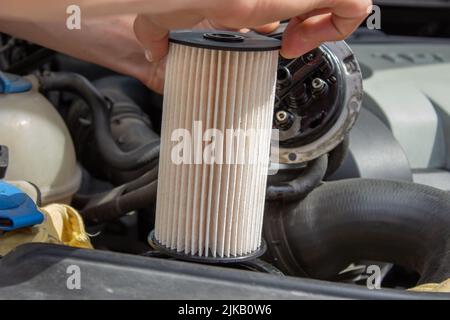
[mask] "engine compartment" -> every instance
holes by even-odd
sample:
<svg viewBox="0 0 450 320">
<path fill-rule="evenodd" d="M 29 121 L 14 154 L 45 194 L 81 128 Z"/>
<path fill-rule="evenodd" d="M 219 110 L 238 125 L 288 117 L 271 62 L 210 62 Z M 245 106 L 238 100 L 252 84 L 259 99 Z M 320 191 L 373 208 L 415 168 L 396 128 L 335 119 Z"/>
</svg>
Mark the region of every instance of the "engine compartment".
<svg viewBox="0 0 450 320">
<path fill-rule="evenodd" d="M 50 128 L 59 133 L 30 132 L 37 139 L 20 155 L 15 152 L 15 141 L 31 141 L 13 133 L 8 141 L 2 133 L 0 143 L 9 148 L 5 181 L 24 180 L 34 183 L 41 192 L 37 204 L 68 203 L 80 213 L 95 251 L 48 244 L 23 244 L 0 259 L 0 284 L 0 295 L 9 296 L 13 290 L 17 298 L 171 298 L 299 299 L 336 298 L 424 299 L 449 298 L 442 294 L 405 291 L 420 284 L 442 282 L 450 278 L 449 232 L 450 182 L 450 101 L 446 90 L 450 79 L 450 43 L 443 41 L 439 43 L 408 43 L 366 41 L 356 38 L 346 43 L 329 43 L 293 61 L 279 60 L 273 126 L 280 131 L 277 145 L 271 147 L 277 173 L 268 177 L 262 234 L 268 249 L 259 260 L 219 266 L 180 261 L 151 247 L 147 237 L 154 228 L 159 172 L 158 161 L 164 98 L 150 91 L 137 81 L 60 54 L 51 54 L 37 65 L 22 63 L 18 68 L 11 53 L 9 65 L 1 69 L 26 77 L 33 87 L 30 92 L 20 93 L 20 103 L 28 106 L 33 117 L 22 117 L 23 125 L 35 121 L 36 113 L 47 122 L 36 126 L 42 130 Z M 90 279 L 83 292 L 65 291 L 64 282 L 58 283 L 67 266 L 75 264 L 86 271 L 85 279 Z M 381 290 L 369 290 L 366 285 L 370 275 L 368 266 L 379 266 Z M 21 57 L 34 47 L 20 41 L 14 54 Z M 57 187 L 57 179 L 71 181 L 74 186 L 51 194 Z M 17 103 L 0 98 L 0 114 L 10 106 Z M 48 177 L 52 169 L 56 178 L 49 182 L 40 180 L 32 175 Z M 11 133 L 10 120 L 0 128 Z M 65 151 L 48 149 L 62 145 Z"/>
</svg>

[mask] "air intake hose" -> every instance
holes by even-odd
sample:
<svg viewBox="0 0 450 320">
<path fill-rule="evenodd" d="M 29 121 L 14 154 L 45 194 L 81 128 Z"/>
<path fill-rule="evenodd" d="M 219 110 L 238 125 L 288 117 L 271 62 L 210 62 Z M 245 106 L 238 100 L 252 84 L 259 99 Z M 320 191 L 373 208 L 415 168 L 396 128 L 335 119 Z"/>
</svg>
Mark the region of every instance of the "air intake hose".
<svg viewBox="0 0 450 320">
<path fill-rule="evenodd" d="M 40 90 L 44 92 L 53 91 L 65 91 L 73 93 L 81 97 L 89 106 L 91 110 L 94 123 L 95 138 L 101 155 L 108 164 L 118 169 L 127 170 L 131 170 L 140 168 L 144 165 L 158 159 L 159 155 L 159 140 L 151 142 L 135 150 L 126 152 L 120 149 L 112 137 L 110 129 L 110 120 L 107 100 L 98 91 L 87 79 L 80 75 L 73 73 L 67 73 L 61 72 L 59 73 L 47 73 L 38 76 L 40 84 Z"/>
<path fill-rule="evenodd" d="M 288 274 L 305 275 L 321 279 L 330 279 L 352 262 L 363 260 L 390 262 L 415 270 L 421 275 L 419 283 L 440 282 L 450 277 L 450 198 L 448 193 L 431 187 L 412 183 L 365 179 L 351 179 L 326 183 L 312 191 L 303 201 L 291 203 L 268 203 L 265 224 L 265 234 L 271 254 L 280 269 Z"/>
</svg>

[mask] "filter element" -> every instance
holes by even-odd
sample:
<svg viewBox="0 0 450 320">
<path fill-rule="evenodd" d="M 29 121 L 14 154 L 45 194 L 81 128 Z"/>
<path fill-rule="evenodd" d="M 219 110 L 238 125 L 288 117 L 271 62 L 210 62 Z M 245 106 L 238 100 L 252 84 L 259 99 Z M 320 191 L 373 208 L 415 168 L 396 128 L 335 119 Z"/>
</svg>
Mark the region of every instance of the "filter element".
<svg viewBox="0 0 450 320">
<path fill-rule="evenodd" d="M 211 33 L 199 31 L 178 31 L 171 34 L 166 73 L 157 202 L 155 229 L 150 236 L 151 243 L 160 250 L 172 255 L 186 259 L 211 262 L 233 262 L 252 258 L 264 252 L 261 236 L 267 175 L 269 159 L 278 56 L 279 40 L 258 35 L 227 32 Z"/>
</svg>

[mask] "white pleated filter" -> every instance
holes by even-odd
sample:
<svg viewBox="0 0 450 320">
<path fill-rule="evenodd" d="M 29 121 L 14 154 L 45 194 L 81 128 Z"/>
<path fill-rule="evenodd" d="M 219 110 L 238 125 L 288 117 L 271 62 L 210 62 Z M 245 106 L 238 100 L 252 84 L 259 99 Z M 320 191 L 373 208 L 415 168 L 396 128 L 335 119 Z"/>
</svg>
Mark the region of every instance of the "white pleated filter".
<svg viewBox="0 0 450 320">
<path fill-rule="evenodd" d="M 171 43 L 167 62 L 164 99 L 155 230 L 155 239 L 165 248 L 191 256 L 229 258 L 248 255 L 260 248 L 271 135 L 278 57 L 278 51 L 228 51 L 200 48 Z M 223 140 L 217 134 L 214 139 L 208 139 L 211 128 L 223 133 Z M 213 164 L 208 154 L 213 154 L 216 160 Z M 185 132 L 183 139 L 178 136 L 180 132 Z M 215 153 L 211 153 L 211 146 L 215 146 Z M 180 165 L 179 156 L 184 160 Z"/>
</svg>

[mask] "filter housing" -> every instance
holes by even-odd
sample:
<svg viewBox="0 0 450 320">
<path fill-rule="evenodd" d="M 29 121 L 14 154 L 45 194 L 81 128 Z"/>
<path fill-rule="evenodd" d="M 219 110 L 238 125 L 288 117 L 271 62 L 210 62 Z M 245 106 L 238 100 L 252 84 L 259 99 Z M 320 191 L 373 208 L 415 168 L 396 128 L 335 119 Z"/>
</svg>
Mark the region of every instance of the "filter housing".
<svg viewBox="0 0 450 320">
<path fill-rule="evenodd" d="M 258 35 L 227 32 L 210 33 L 206 31 L 179 31 L 171 33 L 166 71 L 157 203 L 155 229 L 150 236 L 151 243 L 161 251 L 185 259 L 212 262 L 230 262 L 252 258 L 263 253 L 264 247 L 261 238 L 265 194 L 270 147 L 278 58 L 279 40 Z"/>
</svg>

